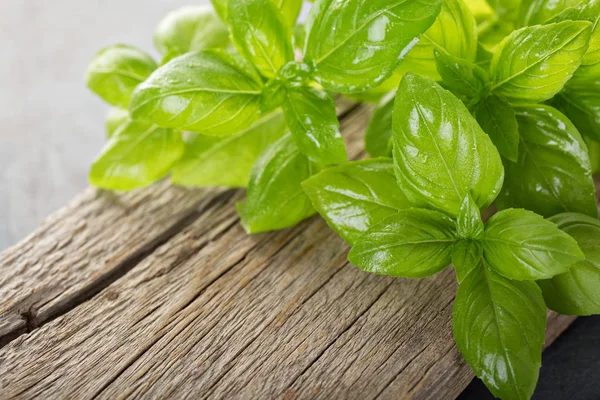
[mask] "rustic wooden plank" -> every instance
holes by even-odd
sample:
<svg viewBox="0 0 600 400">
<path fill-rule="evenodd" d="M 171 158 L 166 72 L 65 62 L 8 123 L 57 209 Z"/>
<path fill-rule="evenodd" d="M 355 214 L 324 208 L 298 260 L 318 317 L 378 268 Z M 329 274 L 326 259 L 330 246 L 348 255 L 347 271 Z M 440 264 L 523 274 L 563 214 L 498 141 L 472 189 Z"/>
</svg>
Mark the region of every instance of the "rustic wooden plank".
<svg viewBox="0 0 600 400">
<path fill-rule="evenodd" d="M 320 219 L 314 218 L 290 230 L 248 237 L 239 226 L 233 205 L 241 194 L 211 204 L 196 220 L 94 298 L 27 335 L 23 335 L 0 350 L 0 392 L 8 398 L 50 398 L 181 397 L 204 398 L 373 398 L 378 397 L 453 398 L 473 378 L 470 369 L 464 364 L 453 343 L 450 324 L 451 308 L 456 285 L 452 269 L 425 280 L 396 279 L 363 273 L 346 262 L 347 247 Z M 352 155 L 357 155 L 368 111 L 364 106 L 342 121 Z M 549 341 L 572 319 L 551 317 L 548 332 Z"/>
</svg>

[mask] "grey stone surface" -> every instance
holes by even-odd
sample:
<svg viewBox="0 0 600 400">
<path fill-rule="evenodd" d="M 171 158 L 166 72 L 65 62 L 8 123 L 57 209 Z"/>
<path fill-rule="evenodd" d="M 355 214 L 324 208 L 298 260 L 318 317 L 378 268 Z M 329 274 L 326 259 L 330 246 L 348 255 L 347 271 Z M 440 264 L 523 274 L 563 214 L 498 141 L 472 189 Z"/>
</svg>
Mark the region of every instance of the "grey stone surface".
<svg viewBox="0 0 600 400">
<path fill-rule="evenodd" d="M 120 42 L 136 45 L 155 54 L 152 44 L 152 36 L 155 25 L 166 12 L 180 6 L 192 4 L 208 4 L 210 0 L 83 0 L 0 0 L 0 250 L 16 243 L 32 231 L 45 216 L 64 205 L 79 191 L 87 185 L 87 168 L 104 142 L 104 119 L 108 107 L 86 89 L 83 78 L 87 64 L 96 51 L 105 45 Z"/>
</svg>

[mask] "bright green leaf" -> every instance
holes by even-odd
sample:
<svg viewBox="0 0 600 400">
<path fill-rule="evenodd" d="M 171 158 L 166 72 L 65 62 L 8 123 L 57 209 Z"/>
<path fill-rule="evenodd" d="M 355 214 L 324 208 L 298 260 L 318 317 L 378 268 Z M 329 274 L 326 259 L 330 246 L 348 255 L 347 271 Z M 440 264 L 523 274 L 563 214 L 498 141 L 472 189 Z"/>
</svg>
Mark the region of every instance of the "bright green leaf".
<svg viewBox="0 0 600 400">
<path fill-rule="evenodd" d="M 454 245 L 452 251 L 452 263 L 454 266 L 458 283 L 462 283 L 467 276 L 476 268 L 480 267 L 483 254 L 483 246 L 479 241 L 467 239 L 460 239 Z"/>
<path fill-rule="evenodd" d="M 411 206 L 396 184 L 392 160 L 387 158 L 380 158 L 353 162 L 324 170 L 304 182 L 302 187 L 311 199 L 314 206 L 332 228 L 348 243 L 353 244 L 361 234 L 390 215 Z"/>
<path fill-rule="evenodd" d="M 349 254 L 349 261 L 361 269 L 373 273 L 389 275 L 395 277 L 418 278 L 431 276 L 451 264 L 452 246 L 456 241 L 454 223 L 451 219 L 438 212 L 424 209 L 407 209 L 391 215 L 359 237 Z"/>
<path fill-rule="evenodd" d="M 228 18 L 228 0 L 211 0 L 211 2 L 215 10 L 223 22 L 227 22 Z"/>
<path fill-rule="evenodd" d="M 487 133 L 501 155 L 511 161 L 516 163 L 519 153 L 519 130 L 515 112 L 510 104 L 504 97 L 496 95 L 491 95 L 480 102 L 477 106 L 475 115 L 477 120 L 483 131 Z"/>
<path fill-rule="evenodd" d="M 107 116 L 105 125 L 106 129 L 107 138 L 110 138 L 120 128 L 125 125 L 130 121 L 129 112 L 125 110 L 118 108 L 112 108 L 109 112 Z"/>
<path fill-rule="evenodd" d="M 132 116 L 136 119 L 148 119 L 163 127 L 174 128 L 215 136 L 232 135 L 250 126 L 259 117 L 260 97 L 263 84 L 259 76 L 241 58 L 216 50 L 208 50 L 188 54 L 174 59 L 161 67 L 136 89 L 132 99 L 130 109 Z"/>
<path fill-rule="evenodd" d="M 575 263 L 585 258 L 574 239 L 562 231 L 553 223 L 532 212 L 520 209 L 510 209 L 499 212 L 490 219 L 486 227 L 484 242 L 484 256 L 490 267 L 509 279 L 520 280 L 528 280 L 547 279 L 565 272 Z"/>
<path fill-rule="evenodd" d="M 481 68 L 472 62 L 435 51 L 435 60 L 438 72 L 442 80 L 444 87 L 456 94 L 472 98 L 481 95 L 487 85 L 488 81 L 487 73 Z"/>
<path fill-rule="evenodd" d="M 582 2 L 582 0 L 522 0 L 522 3 L 520 7 L 520 12 L 518 20 L 519 26 L 541 25 L 546 23 L 561 12 Z"/>
<path fill-rule="evenodd" d="M 99 51 L 94 57 L 90 64 L 86 73 L 86 81 L 88 88 L 99 96 L 108 103 L 114 106 L 122 108 L 128 108 L 131 96 L 135 88 L 146 79 L 157 68 L 157 64 L 148 54 L 131 46 L 119 44 L 107 47 Z"/>
<path fill-rule="evenodd" d="M 597 219 L 580 214 L 568 213 L 555 216 L 551 219 L 560 228 L 575 239 L 586 256 L 586 260 L 578 263 L 571 267 L 567 273 L 558 275 L 551 279 L 538 282 L 542 289 L 547 306 L 552 309 L 562 314 L 573 315 L 585 315 L 600 314 L 600 246 L 600 223 Z"/>
<path fill-rule="evenodd" d="M 325 92 L 311 87 L 289 87 L 287 99 L 283 104 L 284 115 L 289 128 L 301 152 L 314 162 L 322 165 L 343 163 L 347 161 L 347 156 L 343 138 L 340 132 L 334 100 Z"/>
<path fill-rule="evenodd" d="M 561 92 L 555 99 L 555 106 L 565 113 L 577 128 L 581 134 L 595 140 L 600 140 L 600 78 L 598 81 L 575 89 L 568 88 Z"/>
<path fill-rule="evenodd" d="M 113 134 L 106 144 L 98 158 L 93 162 L 89 175 L 89 180 L 92 185 L 105 189 L 116 190 L 129 190 L 147 186 L 167 175 L 173 165 L 181 156 L 183 152 L 183 144 L 181 133 L 168 129 L 164 129 L 150 123 L 142 121 L 130 121 Z"/>
<path fill-rule="evenodd" d="M 540 102 L 550 99 L 559 92 L 581 64 L 581 60 L 587 49 L 591 31 L 591 23 L 579 21 L 566 21 L 560 23 L 522 28 L 514 32 L 502 42 L 496 51 L 490 67 L 490 74 L 493 85 L 492 90 L 497 94 L 502 95 L 514 102 Z"/>
<path fill-rule="evenodd" d="M 256 161 L 266 148 L 285 133 L 286 125 L 281 111 L 266 116 L 259 120 L 250 127 L 234 135 L 225 137 L 215 137 L 193 134 L 185 141 L 185 151 L 182 158 L 174 165 L 172 173 L 172 180 L 175 184 L 200 187 L 209 186 L 246 187 L 249 181 L 252 168 Z"/>
<path fill-rule="evenodd" d="M 379 85 L 389 78 L 409 50 L 416 44 L 420 37 L 434 22 L 440 11 L 443 0 L 321 0 L 312 7 L 307 22 L 308 36 L 305 51 L 305 60 L 314 65 L 314 76 L 325 88 L 345 93 L 359 92 Z"/>
<path fill-rule="evenodd" d="M 540 105 L 520 106 L 516 108 L 521 140 L 519 160 L 517 163 L 506 163 L 505 168 L 506 174 L 504 187 L 498 200 L 498 207 L 503 208 L 524 208 L 535 212 L 545 217 L 549 217 L 562 212 L 576 212 L 586 214 L 594 217 L 598 216 L 591 166 L 585 143 L 574 125 L 562 114 L 552 107 Z"/>
<path fill-rule="evenodd" d="M 226 25 L 222 22 L 212 9 L 202 6 L 187 6 L 171 12 L 159 23 L 154 35 L 154 43 L 159 52 L 164 56 L 167 61 L 171 59 L 189 52 L 214 48 L 226 48 L 229 44 L 229 32 Z"/>
<path fill-rule="evenodd" d="M 253 168 L 247 194 L 247 202 L 237 204 L 242 224 L 247 232 L 251 234 L 287 228 L 295 225 L 301 221 L 315 214 L 315 212 L 310 200 L 301 187 L 301 183 L 318 171 L 306 156 L 302 155 L 290 134 L 286 134 L 270 146 L 257 161 Z"/>
<path fill-rule="evenodd" d="M 534 282 L 525 282 L 511 281 L 489 270 L 484 264 L 470 273 L 460 285 L 454 302 L 453 319 L 453 330 L 456 343 L 466 362 L 470 365 L 477 376 L 483 381 L 494 396 L 504 399 L 529 399 L 535 390 L 541 364 L 541 355 L 546 325 L 546 309 L 541 292 Z"/>
<path fill-rule="evenodd" d="M 270 78 L 275 77 L 280 68 L 287 63 L 294 60 L 294 53 L 292 43 L 292 32 L 290 27 L 286 24 L 280 11 L 272 0 L 229 0 L 228 22 L 234 41 L 239 52 L 255 66 L 263 76 Z"/>
<path fill-rule="evenodd" d="M 367 152 L 374 157 L 387 157 L 392 155 L 392 121 L 396 92 L 389 92 L 378 104 L 374 112 L 365 134 L 365 147 Z"/>
<path fill-rule="evenodd" d="M 488 3 L 497 14 L 499 18 L 503 19 L 514 20 L 517 18 L 521 4 L 521 0 L 489 0 Z"/>
<path fill-rule="evenodd" d="M 399 185 L 409 200 L 417 207 L 429 208 L 433 207 L 456 216 L 465 197 L 469 192 L 479 208 L 487 207 L 492 203 L 501 189 L 504 173 L 500 156 L 488 136 L 484 133 L 461 101 L 431 80 L 414 74 L 407 74 L 400 85 L 395 103 L 393 126 L 394 158 Z"/>
<path fill-rule="evenodd" d="M 303 4 L 303 0 L 271 0 L 274 1 L 281 12 L 283 16 L 284 20 L 289 27 L 293 27 L 295 24 L 301 11 Z"/>
<path fill-rule="evenodd" d="M 469 0 L 446 0 L 443 5 L 441 11 L 434 24 L 424 33 L 419 41 L 408 54 L 398 70 L 402 72 L 417 72 L 422 75 L 437 80 L 441 79 L 436 66 L 435 51 L 444 55 L 461 59 L 471 62 L 475 61 L 477 50 L 477 28 L 475 19 L 466 4 Z"/>
<path fill-rule="evenodd" d="M 484 229 L 484 225 L 482 219 L 480 210 L 473 200 L 470 195 L 467 195 L 460 207 L 456 224 L 458 237 L 464 239 L 480 239 L 483 237 Z"/>
</svg>

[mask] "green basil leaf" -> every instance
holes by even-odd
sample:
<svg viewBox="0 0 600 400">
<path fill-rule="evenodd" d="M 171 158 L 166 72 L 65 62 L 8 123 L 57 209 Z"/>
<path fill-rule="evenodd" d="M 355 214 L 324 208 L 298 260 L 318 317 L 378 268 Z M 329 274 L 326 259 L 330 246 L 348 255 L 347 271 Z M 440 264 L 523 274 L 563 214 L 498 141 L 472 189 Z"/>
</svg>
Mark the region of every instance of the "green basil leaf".
<svg viewBox="0 0 600 400">
<path fill-rule="evenodd" d="M 292 32 L 283 19 L 280 11 L 272 0 L 229 0 L 228 22 L 234 41 L 239 52 L 254 65 L 263 76 L 270 78 L 275 77 L 280 68 L 287 63 L 294 60 L 294 53 L 292 43 Z"/>
<path fill-rule="evenodd" d="M 306 30 L 304 24 L 298 24 L 293 26 L 292 33 L 292 38 L 294 46 L 294 48 L 300 50 L 300 51 L 305 48 L 304 47 L 306 43 Z"/>
<path fill-rule="evenodd" d="M 301 187 L 301 183 L 318 171 L 316 166 L 312 163 L 300 152 L 291 135 L 286 134 L 270 146 L 261 156 L 253 167 L 247 193 L 247 202 L 237 204 L 242 224 L 246 231 L 251 234 L 287 228 L 295 225 L 301 221 L 315 214 L 315 210 L 312 205 L 310 200 Z"/>
<path fill-rule="evenodd" d="M 314 66 L 314 77 L 328 89 L 345 93 L 359 92 L 379 85 L 392 75 L 400 61 L 417 42 L 419 38 L 434 22 L 440 11 L 443 0 L 320 0 L 311 9 L 307 23 L 308 36 L 305 51 L 305 60 Z"/>
<path fill-rule="evenodd" d="M 542 289 L 545 300 L 548 307 L 562 314 L 583 316 L 600 313 L 600 261 L 600 248 L 598 244 L 600 240 L 600 223 L 597 219 L 580 214 L 568 213 L 555 216 L 551 219 L 561 229 L 575 239 L 586 256 L 586 260 L 576 264 L 566 273 L 556 276 L 549 280 L 538 281 L 538 283 Z"/>
<path fill-rule="evenodd" d="M 462 102 L 431 80 L 414 74 L 407 74 L 400 85 L 395 103 L 393 126 L 393 153 L 399 185 L 409 200 L 417 207 L 427 208 L 434 207 L 456 217 L 466 195 L 470 193 L 479 208 L 488 207 L 497 196 L 502 186 L 504 172 L 500 156 L 489 138 L 481 129 Z"/>
<path fill-rule="evenodd" d="M 109 138 L 115 134 L 119 129 L 125 125 L 130 121 L 129 112 L 125 110 L 115 107 L 110 110 L 107 116 L 105 125 L 106 129 L 107 138 Z"/>
<path fill-rule="evenodd" d="M 228 0 L 211 0 L 211 2 L 215 10 L 223 22 L 227 22 L 228 18 Z"/>
<path fill-rule="evenodd" d="M 491 95 L 480 102 L 477 106 L 475 115 L 477 120 L 483 131 L 487 133 L 502 156 L 513 162 L 517 162 L 519 153 L 519 129 L 515 113 L 511 105 L 504 97 L 496 95 Z"/>
<path fill-rule="evenodd" d="M 408 54 L 399 68 L 399 72 L 417 72 L 421 75 L 437 80 L 441 79 L 436 66 L 434 51 L 449 56 L 465 60 L 474 63 L 477 51 L 477 27 L 476 22 L 465 1 L 461 0 L 446 0 L 435 22 L 422 36 L 416 45 Z"/>
<path fill-rule="evenodd" d="M 86 73 L 86 83 L 89 89 L 111 105 L 122 108 L 127 108 L 134 89 L 148 77 L 157 67 L 156 62 L 146 53 L 132 46 L 119 44 L 106 47 L 96 54 L 90 64 Z"/>
<path fill-rule="evenodd" d="M 214 48 L 226 48 L 229 44 L 229 32 L 226 25 L 222 22 L 214 11 L 209 8 L 202 6 L 187 6 L 168 13 L 165 17 L 159 24 L 154 35 L 154 44 L 158 51 L 164 56 L 166 61 L 189 52 Z"/>
<path fill-rule="evenodd" d="M 523 26 L 540 25 L 544 24 L 563 11 L 580 3 L 583 0 L 522 0 L 522 3 L 520 7 L 520 12 L 518 20 L 519 26 Z"/>
<path fill-rule="evenodd" d="M 161 67 L 137 88 L 132 98 L 130 111 L 133 118 L 150 120 L 162 127 L 175 128 L 215 136 L 232 135 L 250 126 L 259 116 L 260 98 L 263 84 L 259 76 L 241 58 L 216 50 L 206 50 L 177 57 Z"/>
<path fill-rule="evenodd" d="M 479 267 L 481 263 L 483 254 L 483 246 L 479 241 L 467 239 L 461 239 L 456 242 L 452 250 L 452 263 L 454 266 L 458 283 L 462 283 L 467 276 L 475 269 Z"/>
<path fill-rule="evenodd" d="M 349 261 L 361 269 L 373 273 L 389 275 L 395 277 L 418 278 L 430 276 L 442 270 L 451 263 L 452 246 L 456 242 L 454 222 L 445 215 L 435 211 L 422 209 L 409 209 L 400 211 L 388 217 L 381 222 L 375 225 L 358 238 L 349 255 Z"/>
<path fill-rule="evenodd" d="M 547 279 L 565 272 L 575 263 L 581 260 L 584 256 L 574 239 L 559 229 L 555 224 L 532 212 L 520 209 L 510 209 L 501 211 L 492 217 L 487 224 L 484 239 L 484 256 L 490 267 L 509 279 L 520 280 L 528 280 Z"/>
<path fill-rule="evenodd" d="M 598 213 L 590 161 L 585 143 L 577 130 L 568 118 L 552 107 L 542 105 L 518 106 L 516 109 L 521 139 L 519 161 L 515 163 L 506 163 L 505 168 L 506 174 L 504 187 L 498 199 L 498 208 L 527 208 L 547 218 L 562 212 L 577 212 L 598 218 Z"/>
<path fill-rule="evenodd" d="M 396 92 L 391 92 L 378 103 L 365 133 L 365 147 L 367 152 L 374 157 L 388 157 L 392 155 L 392 121 Z"/>
<path fill-rule="evenodd" d="M 575 125 L 582 135 L 586 136 L 595 140 L 600 140 L 600 79 L 598 81 L 575 89 L 569 88 L 561 92 L 555 99 L 554 103 L 560 110 L 564 112 Z"/>
<path fill-rule="evenodd" d="M 456 224 L 458 237 L 462 239 L 482 239 L 484 232 L 484 225 L 481 216 L 480 210 L 473 200 L 470 195 L 467 195 L 460 207 Z"/>
<path fill-rule="evenodd" d="M 593 81 L 600 79 L 600 0 L 588 0 L 582 2 L 577 6 L 567 9 L 552 20 L 552 22 L 558 22 L 568 20 L 590 21 L 593 25 L 588 49 L 583 58 L 581 65 L 567 84 L 569 86 L 584 86 Z"/>
<path fill-rule="evenodd" d="M 326 169 L 314 176 L 303 182 L 303 188 L 312 201 L 314 206 L 332 228 L 348 243 L 352 244 L 367 230 L 387 217 L 411 206 L 396 184 L 392 160 L 388 158 L 381 158 L 352 162 L 344 165 Z"/>
<path fill-rule="evenodd" d="M 300 14 L 303 4 L 303 0 L 273 0 L 281 12 L 285 22 L 290 27 L 294 26 Z"/>
<path fill-rule="evenodd" d="M 560 91 L 580 65 L 583 56 L 587 50 L 591 32 L 591 26 L 590 22 L 574 21 L 566 21 L 560 23 L 522 28 L 514 32 L 501 43 L 495 53 L 490 68 L 490 74 L 493 85 L 492 90 L 497 94 L 505 96 L 511 101 L 525 101 L 540 102 L 550 99 Z"/>
<path fill-rule="evenodd" d="M 183 152 L 183 144 L 181 132 L 161 128 L 148 122 L 130 120 L 127 124 L 115 132 L 107 142 L 101 153 L 92 165 L 89 175 L 89 180 L 92 185 L 105 189 L 116 190 L 129 190 L 146 186 L 166 176 L 175 162 L 180 158 Z"/>
<path fill-rule="evenodd" d="M 456 94 L 472 98 L 481 94 L 487 85 L 488 81 L 487 73 L 481 68 L 473 63 L 447 54 L 441 53 L 435 50 L 435 60 L 438 72 L 442 80 L 444 87 Z"/>
<path fill-rule="evenodd" d="M 500 19 L 516 20 L 518 16 L 521 4 L 521 0 L 489 0 L 488 3 L 497 14 Z"/>
<path fill-rule="evenodd" d="M 494 396 L 504 399 L 529 399 L 534 392 L 538 379 L 546 322 L 546 307 L 540 290 L 534 282 L 526 282 L 510 281 L 482 265 L 469 274 L 459 286 L 454 304 L 452 323 L 455 341 L 466 362 L 470 365 L 477 376 L 483 381 Z"/>
<path fill-rule="evenodd" d="M 252 168 L 259 157 L 269 145 L 282 136 L 286 130 L 286 125 L 281 112 L 275 112 L 257 121 L 250 127 L 234 135 L 225 137 L 215 137 L 193 134 L 185 141 L 185 151 L 182 158 L 174 165 L 171 178 L 174 183 L 180 185 L 200 187 L 211 186 L 246 187 L 249 181 Z"/>
<path fill-rule="evenodd" d="M 284 115 L 289 128 L 301 152 L 314 162 L 322 165 L 343 163 L 347 161 L 347 156 L 344 141 L 339 129 L 339 123 L 336 112 L 335 102 L 326 92 L 310 87 L 293 87 L 288 89 L 288 95 L 283 105 Z"/>
<path fill-rule="evenodd" d="M 588 154 L 590 159 L 590 163 L 592 168 L 592 174 L 594 175 L 600 172 L 600 142 L 588 138 L 584 138 L 584 140 L 588 149 Z"/>
</svg>

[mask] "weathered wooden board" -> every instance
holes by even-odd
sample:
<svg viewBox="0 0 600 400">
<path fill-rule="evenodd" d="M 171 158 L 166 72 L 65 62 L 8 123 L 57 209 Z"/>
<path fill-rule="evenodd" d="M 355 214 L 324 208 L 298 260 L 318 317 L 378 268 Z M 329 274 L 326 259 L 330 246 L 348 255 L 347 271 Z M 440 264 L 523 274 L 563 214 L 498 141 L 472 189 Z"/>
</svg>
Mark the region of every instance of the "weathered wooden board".
<svg viewBox="0 0 600 400">
<path fill-rule="evenodd" d="M 44 305 L 62 298 L 74 284 L 82 294 L 77 298 L 66 296 L 71 307 L 44 313 L 47 323 L 17 337 L 0 349 L 0 398 L 119 398 L 128 396 L 140 398 L 378 398 L 454 398 L 473 377 L 453 344 L 450 319 L 456 285 L 452 269 L 425 280 L 394 279 L 363 273 L 346 262 L 348 247 L 317 217 L 284 232 L 247 236 L 239 226 L 233 205 L 243 194 L 232 192 L 189 194 L 196 199 L 188 216 L 166 218 L 173 209 L 141 212 L 147 200 L 127 210 L 138 215 L 129 230 L 118 234 L 121 224 L 118 215 L 103 228 L 91 226 L 93 213 L 86 225 L 98 230 L 81 238 L 75 230 L 67 244 L 53 246 L 39 255 L 34 245 L 21 244 L 0 259 L 2 270 L 28 265 L 2 279 L 0 294 L 9 293 L 18 300 L 24 291 L 48 287 L 55 270 L 63 271 L 61 290 L 40 297 Z M 111 285 L 97 284 L 97 253 L 87 250 L 92 242 L 131 252 L 130 242 L 135 236 L 152 254 L 137 249 L 127 262 L 109 268 L 122 271 Z M 352 156 L 359 156 L 361 136 L 370 110 L 361 106 L 341 121 Z M 547 342 L 551 342 L 573 319 L 550 314 Z M 45 275 L 35 274 L 37 286 L 26 283 L 28 270 L 43 263 L 50 269 Z M 0 321 L 20 316 L 18 302 L 10 301 L 0 315 Z M 52 260 L 73 258 L 82 260 L 77 273 L 70 272 L 68 261 L 58 268 Z M 59 225 L 63 217 L 79 213 L 76 204 L 49 220 L 49 226 Z M 36 243 L 52 242 L 47 233 L 39 232 L 27 240 Z M 146 228 L 146 224 L 165 228 L 157 235 Z M 36 309 L 35 296 L 22 303 Z M 84 293 L 89 287 L 97 289 L 82 302 Z M 175 236 L 170 231 L 181 228 Z"/>
</svg>

